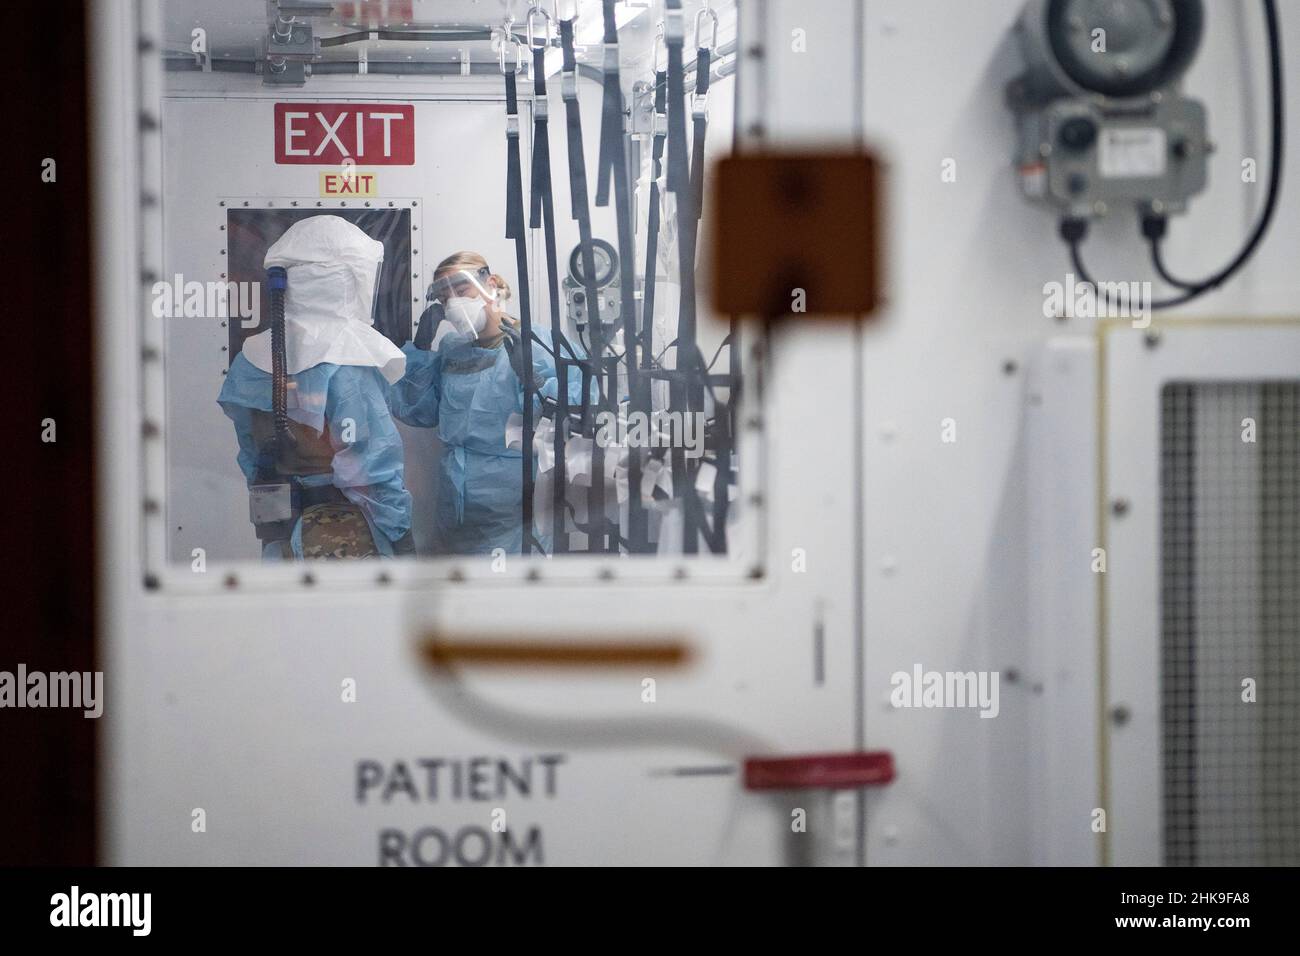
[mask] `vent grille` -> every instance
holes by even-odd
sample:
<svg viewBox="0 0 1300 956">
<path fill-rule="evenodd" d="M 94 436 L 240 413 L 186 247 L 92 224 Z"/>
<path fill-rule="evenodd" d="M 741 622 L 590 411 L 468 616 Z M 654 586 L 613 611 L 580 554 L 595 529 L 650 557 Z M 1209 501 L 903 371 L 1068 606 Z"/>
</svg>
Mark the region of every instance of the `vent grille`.
<svg viewBox="0 0 1300 956">
<path fill-rule="evenodd" d="M 1161 653 L 1164 855 L 1166 865 L 1300 865 L 1300 381 L 1219 383 L 1181 382 L 1163 388 L 1161 427 Z M 1250 682 L 1255 701 L 1246 701 Z"/>
</svg>

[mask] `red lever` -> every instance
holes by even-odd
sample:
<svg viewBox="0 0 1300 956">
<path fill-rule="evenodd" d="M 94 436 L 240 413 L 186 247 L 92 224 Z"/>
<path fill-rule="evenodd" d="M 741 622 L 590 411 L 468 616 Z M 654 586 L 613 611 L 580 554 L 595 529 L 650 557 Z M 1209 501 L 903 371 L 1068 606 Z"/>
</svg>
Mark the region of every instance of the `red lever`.
<svg viewBox="0 0 1300 956">
<path fill-rule="evenodd" d="M 749 790 L 788 789 L 845 789 L 890 783 L 895 777 L 895 768 L 891 751 L 872 751 L 771 758 L 748 758 L 745 762 L 745 787 Z"/>
</svg>

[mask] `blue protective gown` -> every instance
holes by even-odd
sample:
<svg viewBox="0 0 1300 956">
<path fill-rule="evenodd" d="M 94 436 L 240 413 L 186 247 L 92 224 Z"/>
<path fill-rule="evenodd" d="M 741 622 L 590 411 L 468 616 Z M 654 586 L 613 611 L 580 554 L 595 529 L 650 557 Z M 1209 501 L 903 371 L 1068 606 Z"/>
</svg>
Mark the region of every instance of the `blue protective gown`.
<svg viewBox="0 0 1300 956">
<path fill-rule="evenodd" d="M 391 556 L 393 543 L 411 528 L 412 500 L 403 483 L 403 444 L 386 402 L 388 383 L 377 368 L 323 363 L 288 376 L 287 416 L 322 433 L 327 423 L 333 448 L 332 473 L 306 476 L 299 480 L 306 486 L 335 485 L 364 514 L 379 552 Z M 272 411 L 272 375 L 254 366 L 241 354 L 232 363 L 217 401 L 234 424 L 239 445 L 238 463 L 250 485 L 256 479 L 258 452 L 252 435 L 251 410 Z M 295 557 L 303 557 L 299 521 L 291 539 Z"/>
<path fill-rule="evenodd" d="M 396 418 L 410 425 L 437 428 L 442 444 L 435 515 L 436 551 L 446 554 L 487 554 L 500 547 L 507 553 L 522 552 L 522 503 L 523 485 L 521 449 L 506 447 L 505 438 L 509 415 L 523 412 L 523 389 L 504 344 L 490 348 L 480 347 L 468 332 L 449 332 L 435 351 L 425 351 L 409 343 L 402 347 L 407 359 L 405 376 L 389 389 L 389 405 Z M 533 376 L 543 395 L 553 399 L 559 394 L 550 336 L 545 330 L 533 329 L 546 348 L 532 344 Z M 567 389 L 571 406 L 580 404 L 582 394 L 581 373 L 571 369 Z M 543 547 L 550 547 L 547 535 L 536 535 Z M 541 404 L 535 401 L 535 415 Z"/>
</svg>

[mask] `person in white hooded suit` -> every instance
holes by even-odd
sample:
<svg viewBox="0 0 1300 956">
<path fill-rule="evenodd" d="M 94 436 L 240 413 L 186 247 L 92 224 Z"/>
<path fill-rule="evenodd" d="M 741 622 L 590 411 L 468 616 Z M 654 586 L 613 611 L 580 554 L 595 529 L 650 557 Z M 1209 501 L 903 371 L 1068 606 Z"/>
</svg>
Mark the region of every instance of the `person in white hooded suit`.
<svg viewBox="0 0 1300 956">
<path fill-rule="evenodd" d="M 265 267 L 282 266 L 288 275 L 284 303 L 287 434 L 277 439 L 273 410 L 272 330 L 247 338 L 229 370 L 217 402 L 234 424 L 239 446 L 238 463 L 252 489 L 292 489 L 292 513 L 286 520 L 256 525 L 266 559 L 351 558 L 413 553 L 411 530 L 412 499 L 403 482 L 403 446 L 386 401 L 388 387 L 402 378 L 407 363 L 403 352 L 372 326 L 383 245 L 340 216 L 320 215 L 297 221 L 267 251 Z"/>
</svg>

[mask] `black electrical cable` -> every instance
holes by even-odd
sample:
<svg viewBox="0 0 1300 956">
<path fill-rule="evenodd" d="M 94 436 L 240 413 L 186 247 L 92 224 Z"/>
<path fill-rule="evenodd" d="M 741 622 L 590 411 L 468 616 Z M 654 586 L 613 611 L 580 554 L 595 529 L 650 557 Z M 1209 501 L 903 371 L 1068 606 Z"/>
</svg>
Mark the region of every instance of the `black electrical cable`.
<svg viewBox="0 0 1300 956">
<path fill-rule="evenodd" d="M 1060 234 L 1069 247 L 1072 268 L 1081 281 L 1094 287 L 1097 300 L 1108 306 L 1110 302 L 1108 293 L 1103 289 L 1103 284 L 1093 279 L 1082 259 L 1081 242 L 1087 233 L 1087 221 L 1079 218 L 1067 218 L 1062 220 Z M 1206 289 L 1193 289 L 1167 299 L 1153 300 L 1149 305 L 1149 309 L 1156 310 L 1175 306 L 1191 300 Z"/>
<path fill-rule="evenodd" d="M 654 364 L 657 366 L 669 350 L 677 347 L 677 341 L 675 338 L 665 346 L 654 358 Z"/>
<path fill-rule="evenodd" d="M 533 344 L 540 348 L 551 356 L 554 361 L 555 357 L 555 351 L 550 347 L 534 333 L 533 340 Z"/>
<path fill-rule="evenodd" d="M 1154 310 L 1183 304 L 1226 283 L 1252 256 L 1261 242 L 1276 212 L 1285 155 L 1284 119 L 1285 109 L 1280 32 L 1274 0 L 1262 0 L 1269 53 L 1269 68 L 1271 107 L 1271 144 L 1268 189 L 1262 213 L 1250 237 L 1232 261 L 1208 278 L 1198 281 L 1186 281 L 1173 276 L 1166 266 L 1160 246 L 1165 231 L 1166 217 L 1148 213 L 1143 217 L 1142 230 L 1148 241 L 1154 268 L 1162 280 L 1183 291 L 1169 298 L 1153 301 L 1149 306 Z M 1080 245 L 1087 232 L 1087 222 L 1081 219 L 1068 218 L 1061 221 L 1061 235 L 1069 246 L 1074 269 L 1082 280 L 1096 286 L 1082 262 Z"/>
<path fill-rule="evenodd" d="M 1167 228 L 1167 217 L 1149 212 L 1142 216 L 1142 233 L 1148 240 L 1153 267 L 1162 280 L 1167 284 L 1183 290 L 1189 291 L 1197 287 L 1200 283 L 1180 279 L 1172 274 L 1165 263 L 1160 243 L 1164 236 Z"/>
<path fill-rule="evenodd" d="M 415 31 L 405 30 L 362 30 L 338 35 L 319 38 L 319 44 L 323 48 L 345 45 L 357 42 L 366 42 L 372 38 L 383 41 L 442 42 L 460 42 L 493 39 L 494 31 L 488 29 L 468 30 L 446 30 Z M 515 37 L 517 42 L 523 42 L 523 37 Z"/>
<path fill-rule="evenodd" d="M 730 334 L 724 337 L 714 355 L 706 367 L 707 371 L 711 372 L 718 359 L 721 355 L 723 349 L 729 346 L 731 337 Z"/>
</svg>

